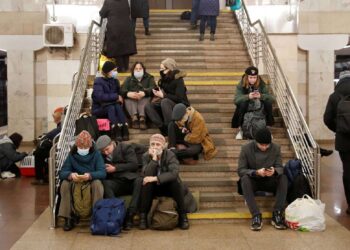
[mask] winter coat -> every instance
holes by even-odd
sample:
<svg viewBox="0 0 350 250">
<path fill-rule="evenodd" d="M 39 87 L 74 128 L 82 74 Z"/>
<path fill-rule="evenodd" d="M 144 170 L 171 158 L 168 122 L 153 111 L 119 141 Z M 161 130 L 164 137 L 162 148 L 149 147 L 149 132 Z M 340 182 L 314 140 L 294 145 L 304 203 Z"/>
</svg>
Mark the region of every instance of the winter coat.
<svg viewBox="0 0 350 250">
<path fill-rule="evenodd" d="M 129 144 L 124 143 L 122 142 L 118 142 L 113 152 L 110 160 L 106 159 L 106 156 L 104 156 L 104 159 L 106 163 L 117 166 L 116 168 L 116 172 L 107 174 L 107 179 L 121 179 L 125 178 L 131 180 L 138 178 L 140 176 L 136 173 L 138 169 L 138 164 L 136 154 L 133 147 Z"/>
<path fill-rule="evenodd" d="M 61 122 L 57 124 L 57 127 L 48 132 L 45 136 L 45 138 L 49 139 L 50 141 L 54 141 L 53 140 L 56 136 L 57 135 L 61 132 L 62 124 Z"/>
<path fill-rule="evenodd" d="M 340 79 L 333 92 L 329 97 L 326 107 L 324 115 L 324 122 L 327 127 L 332 131 L 336 133 L 335 136 L 335 150 L 343 152 L 350 152 L 350 134 L 345 134 L 336 132 L 336 127 L 337 107 L 338 103 L 341 99 L 341 96 L 345 96 L 350 95 L 350 71 L 349 76 L 344 78 Z"/>
<path fill-rule="evenodd" d="M 134 18 L 148 18 L 149 16 L 149 5 L 148 0 L 130 0 L 131 17 Z"/>
<path fill-rule="evenodd" d="M 152 94 L 152 89 L 156 87 L 155 81 L 153 76 L 147 73 L 146 72 L 140 82 L 133 76 L 126 78 L 122 86 L 121 93 L 121 94 L 124 98 L 128 98 L 127 95 L 128 92 L 136 92 L 141 91 L 145 92 L 145 97 L 150 97 Z"/>
<path fill-rule="evenodd" d="M 187 106 L 191 105 L 190 104 L 188 100 L 186 92 L 188 92 L 187 91 L 183 78 L 187 75 L 185 72 L 177 70 L 173 70 L 175 71 L 172 71 L 171 75 L 166 77 L 166 78 L 160 80 L 158 84 L 161 89 L 162 89 L 164 94 L 164 98 L 167 98 L 171 100 L 177 104 L 178 103 L 182 103 Z"/>
<path fill-rule="evenodd" d="M 92 113 L 96 112 L 98 110 L 103 107 L 108 105 L 109 104 L 116 103 L 119 97 L 120 91 L 120 85 L 119 80 L 115 79 L 116 78 L 97 77 L 95 80 L 93 88 L 92 99 L 93 100 L 92 107 Z"/>
<path fill-rule="evenodd" d="M 16 151 L 16 148 L 12 141 L 9 137 L 5 136 L 0 140 L 0 172 L 3 171 L 7 171 L 8 168 L 16 162 L 21 161 L 27 154 L 24 152 L 20 153 Z"/>
<path fill-rule="evenodd" d="M 248 86 L 246 89 L 243 85 L 243 76 L 241 81 L 239 83 L 236 88 L 236 92 L 234 100 L 234 103 L 237 105 L 244 102 L 249 100 L 249 98 L 248 96 L 251 91 L 251 90 Z M 261 95 L 261 100 L 264 101 L 269 101 L 273 102 L 275 99 L 275 97 L 269 93 L 268 89 L 265 82 L 260 78 L 260 83 L 258 88 L 259 92 Z"/>
<path fill-rule="evenodd" d="M 70 153 L 64 163 L 59 173 L 59 178 L 62 180 L 67 180 L 71 173 L 75 173 L 80 174 L 90 173 L 92 180 L 96 180 L 97 179 L 101 180 L 106 178 L 106 172 L 104 162 L 102 156 L 100 152 L 92 149 L 88 155 L 82 156 L 77 153 L 75 149 Z"/>
<path fill-rule="evenodd" d="M 189 114 L 189 118 L 187 122 L 186 127 L 190 132 L 185 136 L 184 140 L 189 143 L 194 144 L 201 144 L 203 148 L 204 155 L 204 159 L 206 160 L 210 160 L 211 159 L 216 155 L 218 151 L 215 146 L 213 141 L 209 134 L 205 121 L 201 114 L 193 108 L 189 107 L 188 109 L 191 109 L 191 113 Z"/>
<path fill-rule="evenodd" d="M 119 56 L 133 55 L 137 53 L 136 44 L 136 38 L 133 30 L 131 21 L 130 16 L 130 10 L 128 0 L 105 0 L 103 6 L 99 13 L 102 18 L 107 18 L 108 22 L 107 24 L 106 37 L 106 56 L 110 58 L 115 58 Z"/>
<path fill-rule="evenodd" d="M 201 16 L 219 16 L 220 7 L 219 0 L 200 0 L 199 7 L 198 15 Z"/>
<path fill-rule="evenodd" d="M 281 151 L 280 146 L 274 143 L 271 143 L 269 148 L 263 153 L 257 146 L 256 141 L 252 141 L 242 146 L 241 151 L 239 156 L 238 167 L 238 173 L 241 178 L 245 175 L 250 175 L 250 176 L 254 175 L 255 171 L 262 168 L 267 168 L 273 166 L 277 174 L 279 175 L 283 174 L 283 168 L 281 156 Z"/>
</svg>

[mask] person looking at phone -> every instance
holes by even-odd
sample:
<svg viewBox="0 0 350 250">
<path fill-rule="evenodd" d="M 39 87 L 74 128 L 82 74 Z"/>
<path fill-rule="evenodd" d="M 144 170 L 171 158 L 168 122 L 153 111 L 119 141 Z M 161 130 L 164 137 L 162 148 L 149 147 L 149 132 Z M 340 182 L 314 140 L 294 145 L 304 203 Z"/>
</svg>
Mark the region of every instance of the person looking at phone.
<svg viewBox="0 0 350 250">
<path fill-rule="evenodd" d="M 143 178 L 140 199 L 140 222 L 139 227 L 142 231 L 147 228 L 147 214 L 151 207 L 152 201 L 154 196 L 165 196 L 172 197 L 175 201 L 177 205 L 177 211 L 179 215 L 179 219 L 178 224 L 181 229 L 185 230 L 189 228 L 189 224 L 185 208 L 184 197 L 184 190 L 182 182 L 179 176 L 179 163 L 175 155 L 172 151 L 166 149 L 166 139 L 160 134 L 155 134 L 150 137 L 150 144 L 149 151 L 143 155 L 143 168 L 142 170 Z"/>
<path fill-rule="evenodd" d="M 287 178 L 284 174 L 281 156 L 281 151 L 280 146 L 272 142 L 271 132 L 266 127 L 257 131 L 255 140 L 243 145 L 239 156 L 238 165 L 238 174 L 240 178 L 239 182 L 241 186 L 243 194 L 252 216 L 251 227 L 252 231 L 259 231 L 262 227 L 262 216 L 255 199 L 255 191 L 261 191 L 272 192 L 275 194 L 276 200 L 273 210 L 273 212 L 271 224 L 277 229 L 287 229 L 284 220 L 284 207 L 286 199 L 288 184 Z"/>
<path fill-rule="evenodd" d="M 63 217 L 65 221 L 63 229 L 65 231 L 69 231 L 74 228 L 74 221 L 72 217 L 72 198 L 71 191 L 73 182 L 91 182 L 92 200 L 93 205 L 99 200 L 103 198 L 104 190 L 101 180 L 106 179 L 106 174 L 105 165 L 101 153 L 95 149 L 92 143 L 92 138 L 88 131 L 83 130 L 77 137 L 73 147 L 59 172 L 59 177 L 62 182 L 60 189 L 61 201 L 58 216 Z"/>
<path fill-rule="evenodd" d="M 160 78 L 158 84 L 159 88 L 155 87 L 152 91 L 154 97 L 151 102 L 152 103 L 147 104 L 145 108 L 146 114 L 150 119 L 160 130 L 163 135 L 166 136 L 168 132 L 168 125 L 172 119 L 172 110 L 174 106 L 178 103 L 182 103 L 187 106 L 191 105 L 188 100 L 186 92 L 187 90 L 184 82 L 185 72 L 178 70 L 177 65 L 175 60 L 171 58 L 167 58 L 161 62 L 160 67 Z"/>
<path fill-rule="evenodd" d="M 231 123 L 231 128 L 239 128 L 242 126 L 245 114 L 248 110 L 249 103 L 252 101 L 259 100 L 263 104 L 263 108 L 266 116 L 266 125 L 271 127 L 274 123 L 274 120 L 272 112 L 272 104 L 275 99 L 268 91 L 266 84 L 259 75 L 259 72 L 257 68 L 253 66 L 249 66 L 245 71 L 245 73 L 242 78 L 238 84 L 236 89 L 236 93 L 234 99 L 234 103 L 236 107 Z M 243 139 L 243 135 L 241 129 L 240 129 L 236 136 L 236 139 Z"/>
</svg>

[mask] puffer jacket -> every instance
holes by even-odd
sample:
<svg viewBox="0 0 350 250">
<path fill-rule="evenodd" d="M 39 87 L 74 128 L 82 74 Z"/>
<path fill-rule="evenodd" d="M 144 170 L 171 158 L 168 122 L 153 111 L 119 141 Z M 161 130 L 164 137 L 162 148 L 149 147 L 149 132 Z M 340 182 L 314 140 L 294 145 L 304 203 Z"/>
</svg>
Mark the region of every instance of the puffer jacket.
<svg viewBox="0 0 350 250">
<path fill-rule="evenodd" d="M 0 140 L 0 172 L 2 171 L 6 171 L 11 165 L 23 159 L 27 154 L 28 153 L 23 152 L 21 153 L 16 151 L 16 148 L 12 141 L 9 137 L 5 136 Z"/>
</svg>

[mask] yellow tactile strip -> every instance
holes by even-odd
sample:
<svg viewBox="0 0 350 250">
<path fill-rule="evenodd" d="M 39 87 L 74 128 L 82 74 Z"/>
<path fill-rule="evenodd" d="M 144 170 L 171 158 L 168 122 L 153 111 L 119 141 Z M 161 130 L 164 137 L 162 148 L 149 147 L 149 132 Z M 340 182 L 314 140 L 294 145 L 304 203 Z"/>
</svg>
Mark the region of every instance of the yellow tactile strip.
<svg viewBox="0 0 350 250">
<path fill-rule="evenodd" d="M 206 219 L 210 220 L 211 219 L 249 219 L 251 218 L 251 214 L 247 212 L 232 212 L 212 213 L 204 213 L 196 212 L 198 213 L 188 214 L 188 218 L 192 220 Z M 262 215 L 263 218 L 271 218 L 272 216 L 271 212 L 263 212 Z"/>
</svg>

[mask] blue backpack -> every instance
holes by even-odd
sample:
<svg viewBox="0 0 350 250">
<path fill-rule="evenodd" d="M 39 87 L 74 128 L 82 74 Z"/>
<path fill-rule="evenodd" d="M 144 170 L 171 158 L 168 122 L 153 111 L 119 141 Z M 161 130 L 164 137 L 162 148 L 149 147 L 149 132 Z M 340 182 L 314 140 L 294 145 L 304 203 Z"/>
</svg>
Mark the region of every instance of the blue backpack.
<svg viewBox="0 0 350 250">
<path fill-rule="evenodd" d="M 292 159 L 287 162 L 284 168 L 284 174 L 287 176 L 288 180 L 288 187 L 290 187 L 294 181 L 297 176 L 302 173 L 302 164 L 300 160 L 298 159 Z"/>
<path fill-rule="evenodd" d="M 96 202 L 93 208 L 93 213 L 91 221 L 91 225 L 90 228 L 93 235 L 116 235 L 120 233 L 122 228 L 126 212 L 125 211 L 124 200 L 115 198 L 109 199 L 102 199 Z"/>
</svg>

